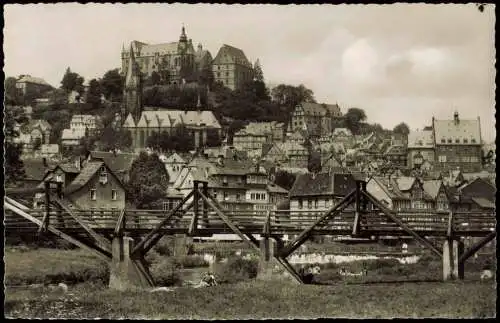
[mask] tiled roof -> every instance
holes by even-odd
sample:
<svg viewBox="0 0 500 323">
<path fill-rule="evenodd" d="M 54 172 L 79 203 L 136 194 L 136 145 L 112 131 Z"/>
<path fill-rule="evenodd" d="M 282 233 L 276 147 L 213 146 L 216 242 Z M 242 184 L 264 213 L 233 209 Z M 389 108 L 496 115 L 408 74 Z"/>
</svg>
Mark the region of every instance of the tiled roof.
<svg viewBox="0 0 500 323">
<path fill-rule="evenodd" d="M 341 115 L 340 108 L 337 104 L 331 105 L 333 104 L 323 104 L 307 102 L 301 102 L 300 105 L 304 111 L 304 114 L 325 116 L 328 112 L 333 115 Z"/>
<path fill-rule="evenodd" d="M 50 86 L 44 79 L 37 77 L 33 77 L 29 75 L 26 75 L 17 80 L 17 83 L 30 83 L 42 85 Z"/>
<path fill-rule="evenodd" d="M 386 155 L 392 154 L 390 155 L 402 155 L 400 154 L 406 155 L 406 149 L 404 146 L 394 145 L 390 145 L 385 152 Z"/>
<path fill-rule="evenodd" d="M 471 197 L 472 201 L 479 205 L 480 207 L 485 208 L 489 208 L 493 209 L 496 207 L 494 202 L 487 199 L 483 197 Z"/>
<path fill-rule="evenodd" d="M 136 127 L 173 127 L 180 124 L 184 124 L 190 126 L 197 126 L 201 124 L 205 124 L 205 126 L 220 129 L 221 127 L 218 121 L 215 117 L 212 111 L 193 111 L 171 110 L 158 110 L 154 111 L 143 111 Z M 126 121 L 127 124 L 128 117 Z"/>
<path fill-rule="evenodd" d="M 271 183 L 267 185 L 267 190 L 270 192 L 275 193 L 279 193 L 288 194 L 288 190 L 285 189 L 273 183 Z"/>
<path fill-rule="evenodd" d="M 428 194 L 431 198 L 435 200 L 437 197 L 440 190 L 442 184 L 443 184 L 441 180 L 428 180 L 423 182 L 423 188 L 424 192 Z"/>
<path fill-rule="evenodd" d="M 344 196 L 351 192 L 355 187 L 355 180 L 352 174 L 347 174 L 326 172 L 324 173 L 320 173 L 315 175 L 310 173 L 298 175 L 290 191 L 290 197 L 310 196 L 319 195 L 333 195 Z"/>
<path fill-rule="evenodd" d="M 83 129 L 63 129 L 62 135 L 61 136 L 61 140 L 78 140 L 84 137 L 85 135 L 85 130 Z"/>
<path fill-rule="evenodd" d="M 85 186 L 88 182 L 105 163 L 102 161 L 88 161 L 85 165 L 76 178 L 65 188 L 64 192 L 67 194 L 71 194 Z"/>
<path fill-rule="evenodd" d="M 385 177 L 377 176 L 373 176 L 372 178 L 382 189 L 391 199 L 407 199 L 407 198 L 399 189 L 397 184 L 394 179 L 389 179 Z"/>
<path fill-rule="evenodd" d="M 415 182 L 416 178 L 415 177 L 401 176 L 403 177 L 398 177 L 396 180 L 398 187 L 401 191 L 405 191 L 410 190 L 413 185 Z"/>
<path fill-rule="evenodd" d="M 475 120 L 460 120 L 456 123 L 455 120 L 434 120 L 435 140 L 436 144 L 443 144 L 441 140 L 445 140 L 445 144 L 461 145 L 476 144 L 478 145 L 481 144 L 480 123 L 479 119 Z M 449 139 L 451 139 L 451 143 L 447 143 Z M 472 140 L 475 140 L 475 143 L 472 143 Z"/>
<path fill-rule="evenodd" d="M 212 64 L 220 64 L 229 63 L 245 65 L 245 66 L 252 67 L 251 63 L 250 63 L 242 50 L 238 48 L 225 44 L 219 49 L 219 51 L 214 59 Z"/>
<path fill-rule="evenodd" d="M 345 135 L 350 136 L 352 135 L 352 133 L 349 129 L 345 128 L 335 128 L 332 133 L 333 136 Z"/>
<path fill-rule="evenodd" d="M 116 173 L 123 172 L 123 171 L 128 172 L 131 168 L 133 162 L 138 156 L 138 154 L 124 153 L 103 152 L 99 151 L 91 151 L 91 157 L 94 158 L 102 159 L 106 164 L 112 172 Z"/>
<path fill-rule="evenodd" d="M 80 173 L 80 171 L 76 166 L 74 163 L 62 163 L 58 165 L 57 164 L 56 168 L 58 167 L 66 173 Z"/>
<path fill-rule="evenodd" d="M 285 171 L 289 173 L 296 174 L 305 174 L 309 172 L 307 168 L 295 167 L 279 167 L 280 172 L 281 171 Z"/>
<path fill-rule="evenodd" d="M 44 164 L 43 160 L 24 160 L 23 162 L 26 178 L 32 180 L 42 180 L 46 173 L 56 165 L 55 163 L 48 161 L 47 160 L 48 166 L 49 167 L 45 167 Z"/>
</svg>

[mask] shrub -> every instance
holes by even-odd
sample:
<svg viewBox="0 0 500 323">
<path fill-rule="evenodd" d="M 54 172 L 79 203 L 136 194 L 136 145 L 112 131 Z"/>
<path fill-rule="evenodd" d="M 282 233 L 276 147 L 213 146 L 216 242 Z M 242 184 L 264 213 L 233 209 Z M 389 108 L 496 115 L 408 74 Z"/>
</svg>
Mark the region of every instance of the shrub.
<svg viewBox="0 0 500 323">
<path fill-rule="evenodd" d="M 209 263 L 201 256 L 197 255 L 187 255 L 187 256 L 175 258 L 175 260 L 174 261 L 180 265 L 184 268 L 186 268 L 208 267 Z"/>
<path fill-rule="evenodd" d="M 171 256 L 173 253 L 174 242 L 171 237 L 165 236 L 163 236 L 153 248 L 155 251 L 161 255 L 167 256 Z"/>
<path fill-rule="evenodd" d="M 158 261 L 153 263 L 150 267 L 150 271 L 153 278 L 155 282 L 155 284 L 163 286 L 177 286 L 181 285 L 182 281 L 180 272 L 181 266 L 170 258 L 163 258 Z"/>
<path fill-rule="evenodd" d="M 248 260 L 237 257 L 231 256 L 226 263 L 219 265 L 216 270 L 216 274 L 218 278 L 220 283 L 236 283 L 241 281 L 255 278 L 257 276 L 258 268 L 258 260 Z"/>
</svg>

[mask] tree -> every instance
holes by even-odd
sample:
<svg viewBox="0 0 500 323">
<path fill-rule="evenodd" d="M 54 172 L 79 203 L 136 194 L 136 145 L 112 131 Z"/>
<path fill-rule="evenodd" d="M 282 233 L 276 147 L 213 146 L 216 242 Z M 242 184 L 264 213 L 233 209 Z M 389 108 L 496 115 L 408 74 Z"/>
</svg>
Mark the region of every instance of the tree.
<svg viewBox="0 0 500 323">
<path fill-rule="evenodd" d="M 7 77 L 5 80 L 5 92 L 6 102 L 7 104 L 18 105 L 20 100 L 19 93 L 18 89 L 16 87 L 17 79 L 14 77 Z M 12 100 L 8 103 L 7 100 Z"/>
<path fill-rule="evenodd" d="M 222 137 L 221 139 L 219 135 L 217 130 L 207 130 L 207 136 L 205 145 L 208 147 L 217 147 L 221 146 L 222 142 Z"/>
<path fill-rule="evenodd" d="M 285 84 L 280 84 L 272 89 L 271 94 L 274 101 L 281 105 L 287 106 L 291 109 L 295 108 L 299 103 L 304 102 L 316 102 L 313 91 L 307 88 L 302 84 L 298 86 L 287 85 Z"/>
<path fill-rule="evenodd" d="M 65 73 L 61 82 L 61 88 L 68 92 L 75 91 L 77 91 L 80 95 L 84 93 L 84 88 L 83 84 L 84 82 L 84 78 L 77 73 L 70 71 L 72 70 L 68 67 Z"/>
<path fill-rule="evenodd" d="M 95 79 L 93 79 L 89 81 L 89 86 L 87 94 L 86 101 L 87 103 L 91 104 L 94 109 L 99 108 L 101 103 L 101 90 L 99 82 Z"/>
<path fill-rule="evenodd" d="M 280 170 L 276 172 L 275 177 L 274 183 L 277 185 L 289 190 L 291 189 L 296 179 L 296 175 L 285 171 Z"/>
<path fill-rule="evenodd" d="M 25 177 L 24 166 L 23 161 L 21 160 L 22 146 L 14 142 L 14 139 L 18 137 L 19 133 L 16 126 L 27 122 L 27 118 L 22 107 L 7 106 L 4 110 L 5 111 L 4 132 L 5 139 L 4 146 L 4 173 L 6 185 L 13 185 L 17 184 L 17 181 Z"/>
<path fill-rule="evenodd" d="M 358 133 L 360 129 L 360 123 L 366 120 L 366 115 L 364 110 L 357 108 L 349 108 L 347 112 L 344 117 L 347 128 L 354 134 L 358 134 Z"/>
<path fill-rule="evenodd" d="M 132 136 L 130 131 L 124 128 L 115 129 L 109 125 L 103 129 L 99 137 L 99 145 L 101 150 L 105 151 L 116 150 L 114 149 L 124 150 L 128 148 L 132 145 Z"/>
<path fill-rule="evenodd" d="M 160 85 L 161 81 L 161 76 L 158 72 L 154 71 L 153 71 L 151 75 L 151 84 L 154 85 Z"/>
<path fill-rule="evenodd" d="M 408 135 L 410 131 L 409 128 L 409 127 L 406 123 L 402 122 L 400 123 L 394 127 L 393 132 L 399 134 Z"/>
<path fill-rule="evenodd" d="M 120 102 L 122 101 L 124 85 L 124 77 L 120 74 L 119 69 L 114 69 L 106 72 L 100 81 L 101 88 L 101 92 L 104 94 L 105 98 L 113 102 Z"/>
<path fill-rule="evenodd" d="M 166 191 L 168 187 L 169 176 L 164 165 L 160 160 L 156 154 L 149 155 L 145 152 L 141 152 L 137 159 L 132 163 L 131 167 L 129 180 L 126 185 L 129 198 L 132 203 L 138 208 L 153 208 L 158 207 L 162 199 L 166 197 Z"/>
<path fill-rule="evenodd" d="M 257 59 L 254 64 L 254 69 L 253 67 L 254 73 L 254 80 L 264 83 L 264 77 L 262 69 L 260 65 L 260 63 L 259 59 Z"/>
</svg>

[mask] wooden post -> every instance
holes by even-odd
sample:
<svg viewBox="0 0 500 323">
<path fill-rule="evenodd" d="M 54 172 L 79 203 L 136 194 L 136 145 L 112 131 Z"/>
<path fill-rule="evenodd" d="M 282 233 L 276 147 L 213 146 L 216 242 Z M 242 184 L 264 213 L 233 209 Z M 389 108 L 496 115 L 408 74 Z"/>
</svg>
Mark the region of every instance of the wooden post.
<svg viewBox="0 0 500 323">
<path fill-rule="evenodd" d="M 62 209 L 59 207 L 57 210 L 57 219 L 61 227 L 65 227 L 64 220 L 62 213 Z M 58 182 L 57 185 L 57 197 L 62 200 L 63 199 L 62 184 L 63 184 L 62 182 Z"/>
<path fill-rule="evenodd" d="M 447 238 L 443 246 L 443 280 L 445 281 L 458 279 L 459 280 L 464 280 L 464 263 L 460 261 L 460 258 L 464 252 L 464 243 L 458 238 Z"/>
<path fill-rule="evenodd" d="M 46 181 L 44 184 L 45 190 L 45 213 L 38 231 L 38 234 L 40 234 L 47 231 L 46 230 L 50 223 L 49 221 L 50 213 L 50 182 Z"/>
<path fill-rule="evenodd" d="M 194 182 L 193 180 L 193 204 L 194 202 L 193 208 L 194 216 L 196 219 L 199 218 L 199 199 L 200 201 L 199 193 L 198 188 L 199 190 L 199 182 L 195 180 Z M 196 224 L 194 228 L 198 228 Z"/>
<path fill-rule="evenodd" d="M 443 273 L 443 280 L 446 281 L 453 279 L 452 278 L 452 240 L 450 239 L 446 239 L 443 244 L 443 255 L 442 259 Z"/>
<path fill-rule="evenodd" d="M 464 262 L 460 262 L 460 258 L 464 252 L 464 245 L 463 241 L 459 240 L 461 239 L 459 238 L 453 240 L 453 270 L 452 275 L 454 279 L 463 280 L 464 278 Z"/>
<path fill-rule="evenodd" d="M 208 228 L 209 223 L 208 220 L 208 211 L 209 207 L 208 203 L 204 200 L 203 201 L 203 223 L 205 228 Z M 205 196 L 208 196 L 208 182 L 204 181 L 202 185 L 202 191 Z"/>
<path fill-rule="evenodd" d="M 361 182 L 356 180 L 355 206 L 355 217 L 353 225 L 352 235 L 354 236 L 358 235 L 359 231 L 360 218 L 360 214 L 361 204 L 360 206 L 361 198 Z"/>
</svg>

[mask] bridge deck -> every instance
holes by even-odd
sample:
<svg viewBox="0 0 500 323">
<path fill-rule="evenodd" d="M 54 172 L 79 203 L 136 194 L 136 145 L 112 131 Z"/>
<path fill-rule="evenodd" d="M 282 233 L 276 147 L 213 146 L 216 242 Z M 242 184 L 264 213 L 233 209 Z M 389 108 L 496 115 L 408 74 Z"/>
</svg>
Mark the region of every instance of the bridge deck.
<svg viewBox="0 0 500 323">
<path fill-rule="evenodd" d="M 269 226 L 271 235 L 299 234 L 313 224 L 325 211 L 319 211 L 311 212 L 271 211 L 269 215 Z M 406 212 L 398 212 L 397 217 L 414 231 L 425 236 L 447 236 L 449 220 L 449 212 Z M 496 229 L 496 219 L 493 213 L 465 213 L 453 213 L 452 224 L 452 230 L 456 236 L 485 236 Z M 375 235 L 408 236 L 407 232 L 389 219 L 382 212 L 372 211 L 361 215 L 360 233 L 367 236 Z M 160 222 L 165 218 L 166 212 L 159 210 L 125 210 L 124 232 L 146 233 L 157 227 Z M 114 231 L 120 211 L 90 211 L 74 210 L 74 214 L 78 216 L 84 223 L 97 232 L 110 233 Z M 230 219 L 242 232 L 252 234 L 261 234 L 267 219 L 267 211 L 227 211 L 226 213 Z M 354 211 L 345 211 L 338 215 L 333 217 L 314 228 L 312 232 L 317 235 L 348 235 L 352 233 L 355 216 Z M 233 232 L 221 219 L 215 212 L 209 211 L 203 218 L 203 213 L 199 212 L 197 231 L 197 235 L 204 236 Z M 35 224 L 12 212 L 6 211 L 4 220 L 6 233 L 15 232 L 30 232 L 39 229 Z M 178 211 L 160 232 L 171 233 L 187 233 L 193 215 L 192 211 Z M 50 224 L 67 232 L 84 232 L 83 227 L 66 212 L 51 211 L 50 216 Z M 31 209 L 27 212 L 39 220 L 43 218 L 44 210 L 36 209 Z"/>
</svg>

